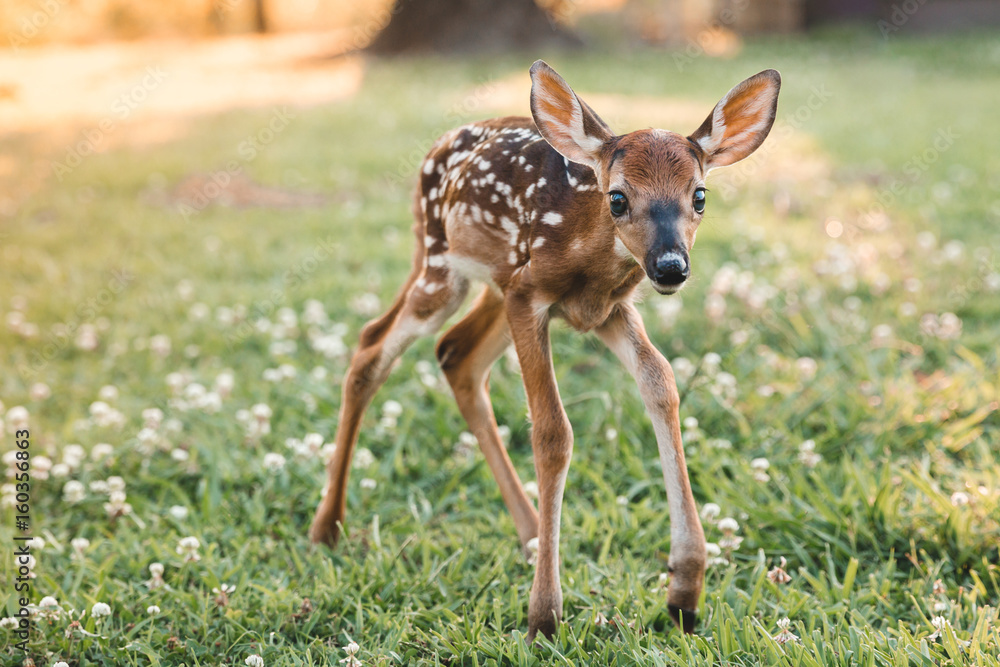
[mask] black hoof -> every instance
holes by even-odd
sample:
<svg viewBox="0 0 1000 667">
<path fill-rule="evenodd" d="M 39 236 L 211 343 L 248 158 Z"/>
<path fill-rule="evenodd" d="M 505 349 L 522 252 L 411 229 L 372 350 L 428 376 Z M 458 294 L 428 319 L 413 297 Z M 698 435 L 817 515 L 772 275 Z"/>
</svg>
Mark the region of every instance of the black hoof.
<svg viewBox="0 0 1000 667">
<path fill-rule="evenodd" d="M 697 611 L 685 609 L 674 605 L 668 605 L 668 610 L 671 617 L 677 625 L 686 634 L 693 634 L 697 620 Z"/>
</svg>

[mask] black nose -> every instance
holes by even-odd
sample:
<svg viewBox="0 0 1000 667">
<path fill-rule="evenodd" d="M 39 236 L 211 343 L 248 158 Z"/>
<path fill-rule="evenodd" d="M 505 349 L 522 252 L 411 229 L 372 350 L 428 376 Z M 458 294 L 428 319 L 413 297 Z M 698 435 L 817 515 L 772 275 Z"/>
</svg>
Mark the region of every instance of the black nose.
<svg viewBox="0 0 1000 667">
<path fill-rule="evenodd" d="M 689 277 L 690 271 L 689 265 L 687 259 L 683 256 L 674 252 L 663 253 L 656 261 L 653 274 L 653 279 L 658 283 L 662 285 L 677 285 L 682 283 Z"/>
</svg>

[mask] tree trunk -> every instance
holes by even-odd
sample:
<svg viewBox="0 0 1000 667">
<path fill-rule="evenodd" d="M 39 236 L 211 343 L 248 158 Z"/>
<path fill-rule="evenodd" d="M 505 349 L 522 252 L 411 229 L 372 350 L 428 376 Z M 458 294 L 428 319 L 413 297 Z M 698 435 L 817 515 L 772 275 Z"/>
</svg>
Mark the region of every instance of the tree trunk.
<svg viewBox="0 0 1000 667">
<path fill-rule="evenodd" d="M 389 23 L 376 37 L 368 48 L 374 53 L 388 55 L 425 52 L 446 53 L 498 52 L 515 50 L 527 50 L 556 46 L 568 47 L 580 45 L 579 39 L 555 23 L 549 15 L 532 0 L 396 0 Z"/>
<path fill-rule="evenodd" d="M 254 28 L 257 33 L 263 34 L 268 32 L 268 22 L 265 4 L 265 0 L 254 0 L 253 4 Z"/>
</svg>

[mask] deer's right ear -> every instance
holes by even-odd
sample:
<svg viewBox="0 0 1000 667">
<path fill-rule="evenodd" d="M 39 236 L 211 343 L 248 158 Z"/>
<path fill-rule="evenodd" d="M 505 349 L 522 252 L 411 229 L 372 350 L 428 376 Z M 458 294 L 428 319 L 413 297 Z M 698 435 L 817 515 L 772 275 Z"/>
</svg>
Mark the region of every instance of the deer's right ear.
<svg viewBox="0 0 1000 667">
<path fill-rule="evenodd" d="M 532 65 L 530 72 L 532 80 L 531 101 L 532 116 L 540 133 L 553 148 L 569 160 L 589 166 L 597 171 L 600 165 L 600 152 L 605 142 L 615 136 L 604 121 L 579 98 L 561 76 L 543 61 L 539 60 Z"/>
</svg>

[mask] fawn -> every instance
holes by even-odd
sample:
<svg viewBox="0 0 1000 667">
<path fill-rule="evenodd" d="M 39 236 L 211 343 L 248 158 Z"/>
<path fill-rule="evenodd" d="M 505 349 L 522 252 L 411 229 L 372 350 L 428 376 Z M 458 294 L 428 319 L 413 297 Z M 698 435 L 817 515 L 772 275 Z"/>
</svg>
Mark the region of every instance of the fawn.
<svg viewBox="0 0 1000 667">
<path fill-rule="evenodd" d="M 531 118 L 511 117 L 477 122 L 448 132 L 437 141 L 422 164 L 413 209 L 417 241 L 413 269 L 388 312 L 365 325 L 344 381 L 335 452 L 328 466 L 329 484 L 309 530 L 312 542 L 336 543 L 345 514 L 346 483 L 363 413 L 395 361 L 416 338 L 435 333 L 462 304 L 472 278 L 486 283 L 467 315 L 444 334 L 435 352 L 470 431 L 475 435 L 513 519 L 522 545 L 537 537 L 537 562 L 529 603 L 529 636 L 553 634 L 562 615 L 559 545 L 561 507 L 574 436 L 556 385 L 548 332 L 550 318 L 561 317 L 580 332 L 594 331 L 634 376 L 654 428 L 666 487 L 671 528 L 668 599 L 671 617 L 686 632 L 693 632 L 706 562 L 705 539 L 688 478 L 678 416 L 679 398 L 671 366 L 648 338 L 634 300 L 644 275 L 661 295 L 677 293 L 691 273 L 689 256 L 706 203 L 705 177 L 712 168 L 729 165 L 750 155 L 767 137 L 775 118 L 781 75 L 768 69 L 734 86 L 690 137 L 654 128 L 617 136 L 553 69 L 539 59 L 531 68 Z M 489 370 L 512 340 L 519 360 L 532 424 L 531 439 L 538 486 L 538 512 L 529 501 L 498 433 L 488 391 Z"/>
</svg>

